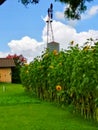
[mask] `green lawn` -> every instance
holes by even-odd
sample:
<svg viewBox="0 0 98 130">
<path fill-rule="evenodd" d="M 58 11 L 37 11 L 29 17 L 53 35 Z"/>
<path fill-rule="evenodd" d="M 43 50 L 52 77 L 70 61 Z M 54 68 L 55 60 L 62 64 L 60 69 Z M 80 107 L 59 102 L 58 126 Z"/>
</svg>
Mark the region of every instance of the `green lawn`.
<svg viewBox="0 0 98 130">
<path fill-rule="evenodd" d="M 74 115 L 69 112 L 68 108 L 67 108 L 64 110 L 50 103 L 44 102 L 41 101 L 33 97 L 34 98 L 29 97 L 25 92 L 23 87 L 21 85 L 11 84 L 4 84 L 0 83 L 0 130 L 98 130 L 98 124 L 91 121 L 88 121 L 80 117 L 78 117 Z M 4 88 L 5 85 L 6 89 L 4 92 L 3 88 Z"/>
</svg>

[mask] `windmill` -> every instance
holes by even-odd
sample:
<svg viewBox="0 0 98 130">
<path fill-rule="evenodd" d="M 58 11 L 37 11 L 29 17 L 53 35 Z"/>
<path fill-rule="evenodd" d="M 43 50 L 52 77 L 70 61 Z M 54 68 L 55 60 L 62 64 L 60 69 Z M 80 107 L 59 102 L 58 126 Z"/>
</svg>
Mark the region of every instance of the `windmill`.
<svg viewBox="0 0 98 130">
<path fill-rule="evenodd" d="M 53 19 L 53 5 L 51 2 L 50 7 L 50 9 L 49 7 L 47 13 L 48 11 L 48 17 L 46 22 L 47 24 L 47 47 L 49 50 L 50 51 L 56 50 L 59 51 L 59 43 L 58 43 L 54 41 L 54 37 L 52 25 Z"/>
<path fill-rule="evenodd" d="M 54 38 L 52 26 L 52 23 L 53 19 L 52 21 L 53 17 L 53 4 L 51 2 L 50 7 L 50 9 L 49 7 L 47 11 L 48 13 L 48 17 L 46 22 L 47 24 L 47 43 L 50 41 L 48 40 L 53 41 L 54 41 Z"/>
</svg>

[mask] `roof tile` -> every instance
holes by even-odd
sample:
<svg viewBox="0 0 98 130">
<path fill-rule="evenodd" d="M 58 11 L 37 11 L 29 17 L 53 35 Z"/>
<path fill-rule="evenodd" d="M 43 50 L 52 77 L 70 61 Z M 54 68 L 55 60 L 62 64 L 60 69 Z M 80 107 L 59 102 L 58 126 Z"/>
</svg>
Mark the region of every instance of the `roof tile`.
<svg viewBox="0 0 98 130">
<path fill-rule="evenodd" d="M 13 59 L 4 58 L 0 58 L 0 68 L 13 67 L 15 67 L 15 64 Z"/>
</svg>

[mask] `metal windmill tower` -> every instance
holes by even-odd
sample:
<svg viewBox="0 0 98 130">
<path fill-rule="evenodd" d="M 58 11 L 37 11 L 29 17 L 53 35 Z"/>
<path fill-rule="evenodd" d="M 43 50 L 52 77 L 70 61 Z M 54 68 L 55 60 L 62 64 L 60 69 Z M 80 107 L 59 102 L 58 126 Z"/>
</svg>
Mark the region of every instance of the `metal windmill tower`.
<svg viewBox="0 0 98 130">
<path fill-rule="evenodd" d="M 54 37 L 52 25 L 53 19 L 53 5 L 51 2 L 50 7 L 50 9 L 49 7 L 47 13 L 48 11 L 48 17 L 46 22 L 47 24 L 47 47 L 49 50 L 50 51 L 56 50 L 59 51 L 59 43 L 58 43 L 54 41 Z"/>
<path fill-rule="evenodd" d="M 47 43 L 50 41 L 54 41 L 54 38 L 52 26 L 52 23 L 53 19 L 52 21 L 53 17 L 53 4 L 51 2 L 50 7 L 50 9 L 49 7 L 47 13 L 48 11 L 48 17 L 46 22 L 47 24 Z"/>
</svg>

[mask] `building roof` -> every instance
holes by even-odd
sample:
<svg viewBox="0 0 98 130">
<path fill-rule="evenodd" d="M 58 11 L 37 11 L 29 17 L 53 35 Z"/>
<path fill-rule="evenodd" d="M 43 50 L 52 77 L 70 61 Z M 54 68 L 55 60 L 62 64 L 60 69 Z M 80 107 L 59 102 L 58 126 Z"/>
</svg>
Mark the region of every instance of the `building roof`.
<svg viewBox="0 0 98 130">
<path fill-rule="evenodd" d="M 54 44 L 58 45 L 60 43 L 53 41 L 52 41 L 47 44 Z"/>
<path fill-rule="evenodd" d="M 15 64 L 13 59 L 4 58 L 0 58 L 0 68 L 15 67 Z"/>
</svg>

